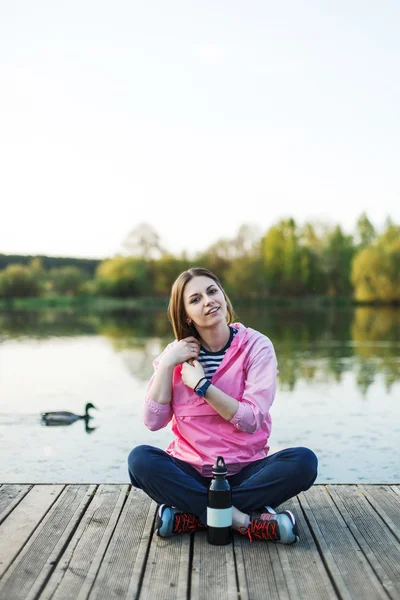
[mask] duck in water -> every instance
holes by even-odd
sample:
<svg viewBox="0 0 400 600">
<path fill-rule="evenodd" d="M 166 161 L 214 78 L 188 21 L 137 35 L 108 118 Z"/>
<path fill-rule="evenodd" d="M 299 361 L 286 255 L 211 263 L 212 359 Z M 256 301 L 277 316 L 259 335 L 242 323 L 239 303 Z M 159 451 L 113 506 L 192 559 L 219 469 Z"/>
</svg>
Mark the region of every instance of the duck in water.
<svg viewBox="0 0 400 600">
<path fill-rule="evenodd" d="M 62 426 L 69 425 L 77 421 L 82 419 L 87 422 L 93 417 L 89 413 L 89 409 L 97 409 L 92 403 L 87 403 L 85 407 L 85 414 L 81 415 L 76 414 L 68 411 L 57 411 L 41 413 L 42 424 L 53 426 Z"/>
</svg>

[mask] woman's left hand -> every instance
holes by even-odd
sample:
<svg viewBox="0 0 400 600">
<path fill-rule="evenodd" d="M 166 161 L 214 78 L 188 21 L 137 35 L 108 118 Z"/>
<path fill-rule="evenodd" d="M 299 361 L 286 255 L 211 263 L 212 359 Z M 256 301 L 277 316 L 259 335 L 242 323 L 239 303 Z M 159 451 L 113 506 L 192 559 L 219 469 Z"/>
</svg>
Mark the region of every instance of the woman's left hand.
<svg viewBox="0 0 400 600">
<path fill-rule="evenodd" d="M 204 370 L 200 362 L 194 359 L 192 365 L 185 361 L 182 365 L 182 379 L 185 385 L 193 389 L 202 377 L 204 377 Z"/>
</svg>

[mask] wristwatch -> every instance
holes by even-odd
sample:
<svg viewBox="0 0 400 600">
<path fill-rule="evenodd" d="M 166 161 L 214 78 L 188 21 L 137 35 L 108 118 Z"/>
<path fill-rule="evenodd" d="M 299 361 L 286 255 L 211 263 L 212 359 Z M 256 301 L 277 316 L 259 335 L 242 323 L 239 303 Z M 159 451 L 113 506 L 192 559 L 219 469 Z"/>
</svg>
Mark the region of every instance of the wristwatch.
<svg viewBox="0 0 400 600">
<path fill-rule="evenodd" d="M 211 383 L 209 380 L 207 380 L 200 386 L 195 388 L 194 390 L 196 394 L 200 397 L 204 397 Z"/>
</svg>

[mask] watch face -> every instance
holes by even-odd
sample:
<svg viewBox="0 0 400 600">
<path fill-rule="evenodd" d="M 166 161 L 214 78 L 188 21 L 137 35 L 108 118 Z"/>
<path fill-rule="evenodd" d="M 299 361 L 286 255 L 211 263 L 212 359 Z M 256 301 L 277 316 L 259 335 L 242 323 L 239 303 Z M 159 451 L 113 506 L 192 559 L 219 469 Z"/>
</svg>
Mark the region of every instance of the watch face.
<svg viewBox="0 0 400 600">
<path fill-rule="evenodd" d="M 201 387 L 197 388 L 197 389 L 195 393 L 200 397 L 204 397 L 209 386 L 210 386 L 211 382 L 207 380 Z"/>
</svg>

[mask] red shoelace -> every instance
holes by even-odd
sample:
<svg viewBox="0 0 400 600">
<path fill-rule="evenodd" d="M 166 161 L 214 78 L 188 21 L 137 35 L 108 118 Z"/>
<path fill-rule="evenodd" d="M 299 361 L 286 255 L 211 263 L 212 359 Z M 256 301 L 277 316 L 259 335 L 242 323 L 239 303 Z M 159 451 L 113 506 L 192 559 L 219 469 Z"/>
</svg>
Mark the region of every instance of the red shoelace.
<svg viewBox="0 0 400 600">
<path fill-rule="evenodd" d="M 173 533 L 191 533 L 196 531 L 200 529 L 205 529 L 205 527 L 198 518 L 198 517 L 190 513 L 177 512 L 174 517 L 174 524 Z"/>
<path fill-rule="evenodd" d="M 240 527 L 238 531 L 244 535 L 248 535 L 251 543 L 253 540 L 276 541 L 280 539 L 277 521 L 274 519 L 274 515 L 267 513 L 252 518 L 248 527 Z"/>
</svg>

